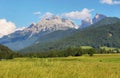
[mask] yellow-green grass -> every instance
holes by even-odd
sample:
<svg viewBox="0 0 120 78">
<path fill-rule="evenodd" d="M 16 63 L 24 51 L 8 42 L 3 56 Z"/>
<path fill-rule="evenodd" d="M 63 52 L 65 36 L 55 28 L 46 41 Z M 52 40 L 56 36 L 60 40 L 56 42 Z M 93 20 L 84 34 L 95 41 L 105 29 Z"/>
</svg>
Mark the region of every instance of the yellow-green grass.
<svg viewBox="0 0 120 78">
<path fill-rule="evenodd" d="M 120 54 L 97 54 L 92 57 L 86 55 L 79 57 L 70 57 L 52 58 L 16 58 L 12 60 L 4 60 L 0 61 L 0 78 L 120 78 Z"/>
<path fill-rule="evenodd" d="M 90 49 L 94 47 L 88 46 L 81 46 L 82 49 Z"/>
<path fill-rule="evenodd" d="M 113 50 L 118 49 L 120 52 L 120 49 L 119 48 L 109 47 L 104 46 L 100 48 L 102 49 L 109 50 Z"/>
</svg>

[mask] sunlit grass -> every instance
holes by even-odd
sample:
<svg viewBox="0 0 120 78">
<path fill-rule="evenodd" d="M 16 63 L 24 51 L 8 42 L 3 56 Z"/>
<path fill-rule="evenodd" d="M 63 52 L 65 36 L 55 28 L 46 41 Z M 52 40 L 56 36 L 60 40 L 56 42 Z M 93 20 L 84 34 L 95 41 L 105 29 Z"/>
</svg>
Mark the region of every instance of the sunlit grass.
<svg viewBox="0 0 120 78">
<path fill-rule="evenodd" d="M 90 49 L 94 47 L 88 46 L 81 46 L 82 49 Z"/>
<path fill-rule="evenodd" d="M 52 58 L 16 58 L 12 60 L 6 60 L 0 61 L 0 78 L 120 78 L 120 54 L 104 54 L 102 55 L 98 54 L 91 57 L 87 56 L 87 55 L 79 57 L 70 57 Z"/>
<path fill-rule="evenodd" d="M 104 49 L 108 51 L 109 50 L 113 50 L 118 49 L 120 52 L 120 48 L 108 47 L 104 46 L 100 48 L 103 49 Z"/>
</svg>

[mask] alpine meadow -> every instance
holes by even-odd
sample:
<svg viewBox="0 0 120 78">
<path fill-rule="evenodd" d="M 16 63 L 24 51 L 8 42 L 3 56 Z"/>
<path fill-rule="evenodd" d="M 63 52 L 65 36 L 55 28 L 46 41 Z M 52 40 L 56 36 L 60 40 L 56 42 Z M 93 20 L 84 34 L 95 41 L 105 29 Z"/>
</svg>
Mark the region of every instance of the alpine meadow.
<svg viewBox="0 0 120 78">
<path fill-rule="evenodd" d="M 17 0 L 1 0 L 0 3 L 0 78 L 120 78 L 120 9 L 119 11 L 120 5 L 120 0 L 96 0 L 92 1 L 84 0 L 78 0 L 74 1 L 74 0 L 69 1 L 61 0 L 48 0 L 50 1 L 45 0 L 41 1 L 25 0 L 15 1 Z"/>
</svg>

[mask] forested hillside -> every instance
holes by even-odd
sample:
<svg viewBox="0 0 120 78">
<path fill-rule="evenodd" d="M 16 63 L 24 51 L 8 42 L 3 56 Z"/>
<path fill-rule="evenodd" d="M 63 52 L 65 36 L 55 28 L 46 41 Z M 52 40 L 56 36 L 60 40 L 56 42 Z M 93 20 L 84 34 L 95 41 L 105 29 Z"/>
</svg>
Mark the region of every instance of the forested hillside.
<svg viewBox="0 0 120 78">
<path fill-rule="evenodd" d="M 0 44 L 0 60 L 3 59 L 12 59 L 13 58 L 13 54 L 12 50 L 11 50 L 7 47 L 4 46 Z"/>
<path fill-rule="evenodd" d="M 72 46 L 73 47 L 87 46 L 91 46 L 97 48 L 102 47 L 100 46 L 115 47 L 120 47 L 120 23 L 118 19 L 117 22 L 112 21 L 114 22 L 112 24 L 110 23 L 103 25 L 99 24 L 101 23 L 101 21 L 98 23 L 94 25 L 82 30 L 78 30 L 77 32 L 70 36 L 56 41 L 48 42 L 47 42 L 43 44 L 35 44 L 29 47 L 22 50 L 20 51 L 27 52 L 31 51 L 34 52 L 38 52 L 45 51 L 53 49 L 62 49 L 67 48 Z"/>
</svg>

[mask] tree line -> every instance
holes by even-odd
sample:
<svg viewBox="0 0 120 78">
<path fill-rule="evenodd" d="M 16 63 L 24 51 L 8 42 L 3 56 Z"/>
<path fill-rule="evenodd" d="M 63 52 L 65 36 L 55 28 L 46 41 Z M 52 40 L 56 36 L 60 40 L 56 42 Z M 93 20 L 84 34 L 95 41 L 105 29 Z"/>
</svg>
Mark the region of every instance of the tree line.
<svg viewBox="0 0 120 78">
<path fill-rule="evenodd" d="M 117 49 L 112 50 L 98 49 L 93 48 L 87 49 L 83 49 L 79 47 L 70 47 L 63 50 L 55 50 L 53 49 L 49 51 L 45 52 L 25 52 L 27 53 L 23 52 L 22 53 L 20 52 L 14 52 L 9 49 L 5 47 L 3 52 L 3 49 L 0 49 L 0 60 L 3 59 L 11 59 L 19 57 L 26 57 L 35 58 L 33 57 L 37 58 L 41 58 L 54 57 L 61 57 L 76 56 L 81 56 L 85 54 L 88 54 L 89 56 L 93 56 L 93 54 L 101 54 L 116 53 L 120 53 L 120 51 Z"/>
<path fill-rule="evenodd" d="M 120 53 L 119 49 L 110 50 L 102 49 L 99 48 L 99 49 L 92 48 L 88 49 L 84 49 L 76 47 L 70 47 L 68 48 L 67 48 L 63 50 L 53 50 L 55 49 L 45 52 L 31 52 L 23 53 L 22 55 L 26 57 L 32 57 L 30 58 L 35 57 L 40 58 L 53 57 L 62 57 L 75 56 L 81 56 L 85 54 L 89 54 L 87 55 L 92 56 L 95 54 L 103 54 L 116 53 Z"/>
</svg>

